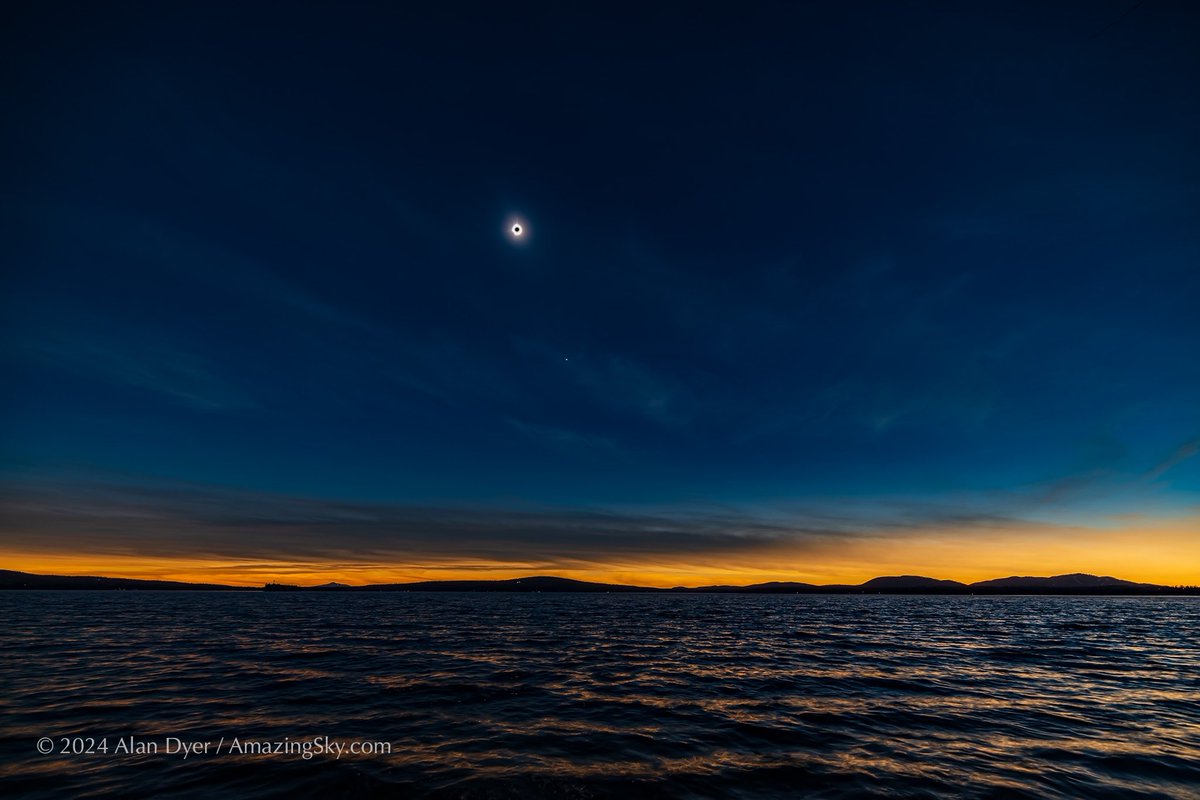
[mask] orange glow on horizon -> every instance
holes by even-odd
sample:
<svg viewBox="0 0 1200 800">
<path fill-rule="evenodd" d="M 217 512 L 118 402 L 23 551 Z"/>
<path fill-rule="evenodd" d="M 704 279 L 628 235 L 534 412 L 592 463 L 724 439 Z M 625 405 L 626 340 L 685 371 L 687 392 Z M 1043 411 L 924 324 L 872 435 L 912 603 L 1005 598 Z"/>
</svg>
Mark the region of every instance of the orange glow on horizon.
<svg viewBox="0 0 1200 800">
<path fill-rule="evenodd" d="M 687 555 L 636 562 L 573 561 L 526 563 L 461 559 L 449 562 L 327 564 L 303 562 L 140 556 L 109 553 L 71 554 L 0 549 L 0 567 L 38 574 L 79 575 L 257 586 L 272 582 L 312 585 L 333 581 L 354 585 L 432 580 L 501 579 L 550 574 L 582 580 L 660 587 L 788 581 L 855 584 L 882 575 L 912 574 L 970 582 L 1013 575 L 1047 575 L 1082 572 L 1164 585 L 1200 585 L 1200 517 L 1135 522 L 1126 528 L 1061 527 L 951 531 L 850 538 L 791 553 L 784 544 L 774 551 L 730 555 L 721 559 L 689 559 Z"/>
</svg>

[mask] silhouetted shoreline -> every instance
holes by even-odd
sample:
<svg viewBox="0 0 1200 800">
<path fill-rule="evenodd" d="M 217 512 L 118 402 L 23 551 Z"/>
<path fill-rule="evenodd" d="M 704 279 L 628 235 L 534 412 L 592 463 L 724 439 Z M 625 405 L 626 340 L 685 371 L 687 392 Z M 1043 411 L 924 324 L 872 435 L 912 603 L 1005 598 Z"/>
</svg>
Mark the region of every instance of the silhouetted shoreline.
<svg viewBox="0 0 1200 800">
<path fill-rule="evenodd" d="M 87 576 L 41 575 L 0 569 L 0 590 L 118 590 L 360 593 L 365 592 L 613 593 L 720 594 L 814 594 L 847 595 L 881 594 L 966 595 L 1077 595 L 1126 596 L 1200 595 L 1200 586 L 1166 586 L 1077 573 L 1047 577 L 1015 576 L 967 584 L 918 576 L 894 576 L 878 577 L 857 585 L 821 585 L 793 582 L 773 582 L 741 586 L 727 585 L 664 588 L 590 582 L 552 576 L 539 576 L 502 580 L 458 580 L 379 584 L 356 586 L 334 583 L 315 586 L 269 583 L 262 587 L 245 587 L 216 584 Z"/>
</svg>

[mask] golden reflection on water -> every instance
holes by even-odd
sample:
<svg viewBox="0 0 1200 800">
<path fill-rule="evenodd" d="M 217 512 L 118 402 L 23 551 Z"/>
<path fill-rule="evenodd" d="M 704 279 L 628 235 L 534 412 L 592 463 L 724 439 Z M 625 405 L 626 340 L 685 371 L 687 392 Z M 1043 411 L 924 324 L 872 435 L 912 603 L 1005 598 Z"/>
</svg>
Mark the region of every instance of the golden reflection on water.
<svg viewBox="0 0 1200 800">
<path fill-rule="evenodd" d="M 704 786 L 727 788 L 749 780 L 779 781 L 780 792 L 801 776 L 837 776 L 858 791 L 878 780 L 946 796 L 967 784 L 996 792 L 1024 787 L 1053 798 L 1064 780 L 1087 780 L 1118 794 L 1151 783 L 1168 795 L 1199 776 L 1200 720 L 1194 701 L 1200 646 L 1200 604 L 1183 599 L 1041 599 L 580 596 L 336 596 L 80 594 L 34 594 L 0 603 L 23 658 L 0 663 L 0 678 L 16 689 L 0 696 L 4 740 L 28 744 L 41 735 L 72 735 L 90 730 L 144 736 L 332 737 L 385 739 L 395 744 L 391 755 L 343 756 L 374 776 L 448 781 L 539 776 L 585 787 L 618 775 L 630 780 L 702 780 Z M 61 780 L 123 780 L 102 760 L 0 758 L 0 779 Z M 253 763 L 289 787 L 295 768 L 264 755 L 225 756 L 200 768 L 218 784 L 232 765 Z M 151 757 L 128 763 L 170 785 L 173 765 Z"/>
</svg>

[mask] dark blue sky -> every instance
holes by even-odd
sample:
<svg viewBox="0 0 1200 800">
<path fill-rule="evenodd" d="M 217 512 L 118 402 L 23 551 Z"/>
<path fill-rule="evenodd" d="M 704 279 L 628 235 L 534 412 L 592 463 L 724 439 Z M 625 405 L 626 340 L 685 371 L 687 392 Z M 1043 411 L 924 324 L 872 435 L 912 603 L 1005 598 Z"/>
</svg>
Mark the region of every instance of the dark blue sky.
<svg viewBox="0 0 1200 800">
<path fill-rule="evenodd" d="M 1200 320 L 1200 15 L 1187 2 L 808 4 L 581 10 L 573 4 L 386 5 L 30 4 L 4 12 L 3 463 L 8 481 L 172 481 L 303 498 L 450 507 L 735 507 L 761 515 L 811 502 L 967 502 L 978 514 L 1042 503 L 1043 515 L 1195 513 L 1200 496 Z M 530 235 L 517 246 L 503 231 L 512 214 L 527 220 Z"/>
</svg>

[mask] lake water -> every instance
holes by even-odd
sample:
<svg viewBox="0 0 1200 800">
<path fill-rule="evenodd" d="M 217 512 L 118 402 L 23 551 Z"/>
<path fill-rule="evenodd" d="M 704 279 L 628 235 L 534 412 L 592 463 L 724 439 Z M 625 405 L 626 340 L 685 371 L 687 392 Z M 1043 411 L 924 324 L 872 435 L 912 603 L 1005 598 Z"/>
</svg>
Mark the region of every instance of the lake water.
<svg viewBox="0 0 1200 800">
<path fill-rule="evenodd" d="M 510 594 L 319 594 L 0 591 L 0 797 L 333 797 L 592 798 L 783 797 L 1200 798 L 1200 598 L 793 596 Z M 332 742 L 369 751 L 334 757 Z M 199 743 L 185 759 L 171 739 Z M 248 742 L 281 752 L 247 753 Z M 40 737 L 51 740 L 51 753 L 37 752 Z"/>
</svg>

